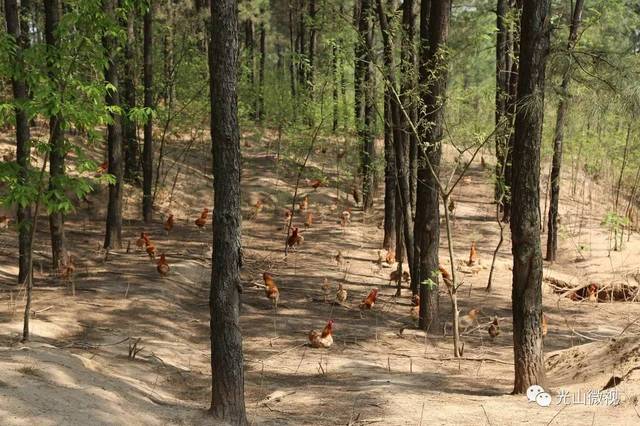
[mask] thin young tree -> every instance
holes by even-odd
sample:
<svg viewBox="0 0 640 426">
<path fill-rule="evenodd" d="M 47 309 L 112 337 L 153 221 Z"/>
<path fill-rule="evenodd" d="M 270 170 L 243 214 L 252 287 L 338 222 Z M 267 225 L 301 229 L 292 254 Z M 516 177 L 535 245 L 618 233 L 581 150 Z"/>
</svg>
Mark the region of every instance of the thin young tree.
<svg viewBox="0 0 640 426">
<path fill-rule="evenodd" d="M 356 3 L 357 7 L 358 39 L 355 46 L 354 82 L 354 93 L 356 125 L 361 148 L 362 199 L 364 211 L 370 209 L 373 205 L 373 197 L 375 177 L 375 149 L 373 129 L 374 121 L 374 100 L 372 59 L 373 41 L 372 21 L 373 13 L 373 7 L 372 0 L 360 0 Z"/>
<path fill-rule="evenodd" d="M 495 110 L 495 122 L 496 126 L 500 125 L 507 113 L 507 102 L 509 87 L 509 42 L 507 22 L 508 0 L 497 0 L 496 9 L 496 77 Z M 496 144 L 495 148 L 496 156 L 496 165 L 495 198 L 496 202 L 502 202 L 504 189 L 504 182 L 500 181 L 497 177 L 503 175 L 506 145 L 509 137 L 509 127 L 505 127 L 496 133 Z"/>
<path fill-rule="evenodd" d="M 401 100 L 403 105 L 413 122 L 417 122 L 418 112 L 418 102 L 416 102 L 417 92 L 417 58 L 415 42 L 415 19 L 416 17 L 414 0 L 404 0 L 402 4 L 401 74 Z M 403 123 L 402 129 L 404 136 L 409 141 L 404 143 L 408 148 L 410 199 L 412 212 L 415 213 L 417 184 L 418 152 L 417 139 L 416 135 L 412 132 L 403 115 L 400 115 Z M 426 16 L 428 21 L 428 13 Z"/>
<path fill-rule="evenodd" d="M 65 160 L 64 119 L 59 110 L 49 117 L 50 149 L 50 166 L 49 193 L 60 193 L 64 192 L 63 183 L 65 172 Z M 49 79 L 51 80 L 53 91 L 59 88 L 58 66 L 55 53 L 59 47 L 57 31 L 60 20 L 61 9 L 59 0 L 44 0 L 45 20 L 45 38 L 48 51 L 47 62 Z M 66 248 L 64 226 L 64 216 L 62 211 L 56 209 L 51 212 L 49 216 L 52 254 L 52 266 L 57 269 L 66 259 Z"/>
<path fill-rule="evenodd" d="M 569 87 L 571 79 L 573 66 L 572 61 L 572 53 L 578 38 L 578 33 L 581 22 L 584 0 L 576 0 L 570 25 L 566 56 L 568 63 L 563 75 L 560 90 L 560 99 L 557 110 L 556 121 L 556 125 L 554 133 L 554 150 L 551 173 L 551 180 L 550 201 L 548 217 L 548 234 L 547 243 L 546 260 L 551 261 L 555 261 L 557 252 L 557 222 L 560 188 L 560 180 L 565 123 L 569 104 Z"/>
<path fill-rule="evenodd" d="M 28 87 L 24 77 L 24 69 L 23 50 L 29 47 L 28 24 L 25 19 L 29 6 L 28 1 L 4 0 L 7 31 L 16 41 L 15 60 L 17 71 L 12 78 L 12 90 L 15 103 L 16 137 L 16 161 L 19 167 L 19 185 L 27 185 L 30 163 L 30 133 L 28 117 L 24 107 L 28 99 Z M 30 249 L 30 233 L 32 224 L 31 203 L 18 205 L 17 211 L 19 250 L 19 261 L 18 284 L 24 284 L 28 278 L 31 253 Z"/>
<path fill-rule="evenodd" d="M 123 161 L 122 122 L 120 113 L 110 112 L 111 121 L 107 126 L 108 171 L 115 177 L 115 182 L 109 184 L 109 191 L 104 248 L 119 249 L 122 245 L 122 208 L 124 168 Z M 105 80 L 111 87 L 107 89 L 105 104 L 113 110 L 120 106 L 118 75 L 117 41 L 111 28 L 107 27 L 107 32 L 103 38 L 103 44 L 107 58 L 105 72 Z M 113 26 L 117 25 L 116 14 L 116 0 L 103 0 L 103 7 L 105 15 Z"/>
<path fill-rule="evenodd" d="M 524 393 L 531 384 L 544 386 L 545 378 L 542 333 L 542 274 L 543 268 L 540 241 L 539 181 L 540 177 L 540 152 L 544 113 L 545 67 L 549 50 L 550 36 L 550 0 L 540 0 L 536 2 L 523 2 L 521 25 L 519 71 L 511 188 L 512 200 L 511 226 L 513 263 L 512 304 L 515 372 L 514 393 Z"/>
<path fill-rule="evenodd" d="M 153 178 L 153 124 L 152 115 L 149 114 L 144 126 L 143 159 L 142 158 L 143 178 L 143 197 L 142 208 L 144 221 L 149 224 L 152 220 L 153 208 L 152 186 Z M 153 107 L 153 10 L 154 4 L 153 0 L 149 0 L 147 9 L 145 12 L 143 20 L 143 69 L 144 91 L 144 106 L 149 112 Z"/>
<path fill-rule="evenodd" d="M 132 8 L 129 12 L 126 22 L 126 29 L 127 33 L 124 51 L 124 68 L 122 94 L 124 111 L 123 126 L 125 178 L 129 181 L 137 181 L 139 177 L 138 146 L 138 141 L 135 122 L 126 115 L 136 106 L 135 67 L 135 58 L 136 48 L 135 44 L 136 36 L 135 25 L 137 13 L 136 8 Z"/>
<path fill-rule="evenodd" d="M 211 101 L 211 133 L 213 156 L 214 186 L 213 251 L 210 299 L 211 335 L 212 397 L 211 413 L 220 420 L 236 425 L 248 425 L 244 399 L 244 382 L 242 340 L 239 322 L 240 296 L 240 269 L 242 261 L 241 242 L 241 203 L 240 186 L 241 166 L 240 141 L 237 112 L 237 83 L 238 61 L 237 2 L 233 0 L 211 0 L 211 43 L 209 60 Z"/>
</svg>

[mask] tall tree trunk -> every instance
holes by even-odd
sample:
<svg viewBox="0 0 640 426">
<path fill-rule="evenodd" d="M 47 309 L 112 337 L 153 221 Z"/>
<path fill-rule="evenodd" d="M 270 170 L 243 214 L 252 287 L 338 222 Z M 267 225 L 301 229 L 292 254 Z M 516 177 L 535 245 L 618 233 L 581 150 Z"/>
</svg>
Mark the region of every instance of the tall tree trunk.
<svg viewBox="0 0 640 426">
<path fill-rule="evenodd" d="M 332 91 L 333 109 L 332 132 L 336 133 L 338 127 L 339 119 L 339 86 L 338 61 L 338 52 L 337 43 L 335 40 L 332 49 L 332 80 L 333 86 Z"/>
<path fill-rule="evenodd" d="M 295 100 L 296 94 L 296 77 L 295 54 L 294 29 L 293 14 L 293 9 L 292 0 L 289 0 L 288 7 L 288 23 L 289 31 L 290 53 L 289 63 L 290 83 L 291 95 Z"/>
<path fill-rule="evenodd" d="M 174 45 L 174 9 L 173 0 L 167 0 L 166 5 L 166 11 L 167 19 L 166 32 L 164 38 L 163 48 L 164 70 L 164 83 L 165 87 L 164 98 L 165 105 L 170 108 L 174 101 L 175 93 L 174 74 L 175 76 Z"/>
<path fill-rule="evenodd" d="M 371 20 L 372 22 L 372 7 L 371 0 L 359 0 L 358 27 L 359 40 L 356 42 L 354 75 L 356 123 L 358 138 L 361 144 L 361 171 L 363 182 L 363 209 L 368 211 L 373 205 L 375 150 L 373 132 L 374 95 L 373 90 L 372 60 L 373 38 Z"/>
<path fill-rule="evenodd" d="M 499 203 L 503 203 L 504 182 L 501 181 L 504 174 L 503 170 L 506 157 L 505 152 L 507 143 L 509 136 L 509 127 L 504 122 L 507 111 L 507 100 L 509 88 L 509 70 L 507 66 L 509 53 L 508 48 L 509 39 L 506 18 L 507 16 L 508 4 L 507 0 L 497 0 L 496 13 L 496 71 L 495 116 L 495 125 L 500 128 L 496 131 L 495 143 L 496 161 L 495 201 Z"/>
<path fill-rule="evenodd" d="M 402 218 L 396 212 L 396 238 L 404 237 L 404 247 L 413 248 L 414 242 L 413 223 L 410 200 L 409 165 L 408 150 L 406 146 L 407 139 L 403 137 L 402 128 L 402 106 L 397 96 L 398 88 L 395 73 L 394 47 L 391 28 L 386 10 L 381 0 L 377 0 L 377 8 L 384 48 L 385 76 L 390 100 L 389 104 L 393 136 L 397 189 L 396 207 L 402 212 Z M 418 289 L 416 277 L 414 254 L 413 250 L 408 249 L 406 253 L 412 280 L 411 285 L 412 293 L 416 294 Z M 396 254 L 402 254 L 402 244 L 396 244 Z M 397 231 L 402 224 L 402 232 Z M 401 256 L 397 256 L 397 260 L 401 262 Z"/>
<path fill-rule="evenodd" d="M 251 93 L 255 93 L 255 51 L 254 28 L 254 24 L 251 19 L 247 19 L 244 24 L 245 32 L 245 39 L 246 59 L 249 70 L 249 80 L 251 88 Z M 258 98 L 256 95 L 253 100 L 254 101 L 252 105 L 253 110 L 252 113 L 254 120 L 258 121 Z"/>
<path fill-rule="evenodd" d="M 133 182 L 139 178 L 138 147 L 138 142 L 135 122 L 128 118 L 128 113 L 136 106 L 135 67 L 135 19 L 136 15 L 135 10 L 131 10 L 127 19 L 127 35 L 124 53 L 123 97 L 124 109 L 126 113 L 122 119 L 123 123 L 124 153 L 125 158 L 124 161 L 125 168 L 124 175 L 127 180 Z"/>
<path fill-rule="evenodd" d="M 307 73 L 305 61 L 302 58 L 306 56 L 306 46 L 305 37 L 306 33 L 305 16 L 305 0 L 299 0 L 299 11 L 298 34 L 298 56 L 299 60 L 298 65 L 298 73 L 299 83 L 301 90 L 306 86 L 307 80 Z"/>
<path fill-rule="evenodd" d="M 242 339 L 239 322 L 240 296 L 240 269 L 242 262 L 241 239 L 241 199 L 240 188 L 241 166 L 240 145 L 237 112 L 237 81 L 238 61 L 236 53 L 238 46 L 237 23 L 237 2 L 233 0 L 211 0 L 211 28 L 212 40 L 210 52 L 211 128 L 214 180 L 213 253 L 210 300 L 211 328 L 212 405 L 210 410 L 217 418 L 234 425 L 247 425 L 244 397 L 244 381 Z"/>
<path fill-rule="evenodd" d="M 27 83 L 24 79 L 24 71 L 23 50 L 29 47 L 27 14 L 29 6 L 28 2 L 23 0 L 19 6 L 17 0 L 4 0 L 7 31 L 17 42 L 17 48 L 15 54 L 15 61 L 17 72 L 13 77 L 11 82 L 15 104 L 16 134 L 16 160 L 19 167 L 19 182 L 21 186 L 27 185 L 30 162 L 30 132 L 27 114 L 23 107 L 29 99 Z M 23 205 L 19 204 L 17 210 L 19 250 L 19 263 L 18 284 L 25 284 L 29 276 L 31 230 L 32 224 L 31 204 Z"/>
<path fill-rule="evenodd" d="M 143 217 L 146 224 L 152 222 L 153 210 L 152 183 L 153 181 L 153 124 L 151 114 L 145 123 L 144 128 L 143 159 Z M 153 108 L 153 19 L 153 0 L 149 0 L 148 10 L 145 13 L 143 23 L 143 52 L 144 96 L 144 107 L 149 109 Z"/>
<path fill-rule="evenodd" d="M 309 0 L 309 17 L 310 21 L 309 44 L 309 69 L 308 73 L 307 82 L 311 89 L 314 83 L 314 69 L 316 52 L 317 34 L 316 11 L 316 0 Z"/>
<path fill-rule="evenodd" d="M 66 154 L 64 144 L 64 137 L 63 116 L 58 113 L 50 117 L 49 127 L 50 131 L 50 170 L 49 191 L 64 192 L 63 181 L 65 173 L 65 167 L 64 162 Z M 56 270 L 66 259 L 66 250 L 63 213 L 59 211 L 54 211 L 49 216 L 51 237 L 52 257 L 52 265 Z M 58 48 L 57 30 L 60 19 L 60 5 L 59 0 L 44 0 L 45 14 L 45 36 L 46 42 L 51 52 L 56 52 Z M 58 76 L 55 71 L 58 65 L 53 57 L 48 57 L 49 77 L 52 81 L 52 87 L 59 88 Z"/>
<path fill-rule="evenodd" d="M 413 123 L 417 123 L 418 109 L 415 94 L 417 75 L 417 58 L 415 46 L 415 13 L 414 0 L 406 0 L 403 2 L 402 27 L 401 58 L 401 75 L 403 76 L 401 85 L 402 103 L 410 118 Z M 405 143 L 408 148 L 409 164 L 410 199 L 411 203 L 412 213 L 415 213 L 417 182 L 417 172 L 418 144 L 417 135 L 412 131 L 411 127 L 403 115 L 400 116 L 403 121 L 403 128 L 404 136 L 409 141 Z"/>
<path fill-rule="evenodd" d="M 514 122 L 516 114 L 516 109 L 518 94 L 519 62 L 520 48 L 520 16 L 522 12 L 522 0 L 512 0 L 511 7 L 517 15 L 516 23 L 510 32 L 512 44 L 511 50 L 512 62 L 509 77 L 509 95 L 506 101 L 508 130 L 508 140 L 506 135 L 504 139 L 508 141 L 503 154 L 504 158 L 503 185 L 504 196 L 502 205 L 503 211 L 503 222 L 509 222 L 511 214 L 512 198 L 511 190 L 513 163 L 513 152 L 515 141 Z"/>
<path fill-rule="evenodd" d="M 384 103 L 384 142 L 385 164 L 385 185 L 384 208 L 384 225 L 383 248 L 395 253 L 396 237 L 396 198 L 397 188 L 393 133 L 393 124 L 391 116 L 391 94 L 388 88 L 385 90 Z"/>
<path fill-rule="evenodd" d="M 122 214 L 123 182 L 124 170 L 122 160 L 122 124 L 120 114 L 110 113 L 112 121 L 107 127 L 108 149 L 108 170 L 116 179 L 115 183 L 109 185 L 109 198 L 107 212 L 104 248 L 119 249 L 122 245 L 121 239 L 122 229 Z M 115 89 L 107 92 L 105 101 L 107 106 L 118 107 L 120 103 L 118 91 L 118 76 L 116 50 L 117 52 L 117 40 L 111 35 L 105 35 L 103 41 L 107 58 L 105 73 L 105 80 L 112 85 Z M 113 23 L 117 22 L 116 17 L 116 0 L 103 0 L 103 6 L 105 14 Z"/>
<path fill-rule="evenodd" d="M 530 385 L 545 385 L 542 331 L 542 259 L 540 242 L 539 180 L 540 176 L 540 151 L 544 113 L 544 98 L 545 66 L 549 50 L 550 28 L 550 0 L 540 0 L 536 2 L 524 2 L 522 10 L 518 89 L 518 105 L 515 121 L 515 140 L 513 156 L 511 232 L 512 236 L 513 270 L 512 305 L 515 373 L 514 394 L 524 393 Z"/>
<path fill-rule="evenodd" d="M 435 285 L 420 285 L 420 326 L 426 330 L 439 323 L 438 275 L 433 272 L 438 270 L 439 262 L 438 256 L 440 229 L 438 177 L 444 131 L 444 113 L 447 85 L 448 69 L 445 51 L 449 29 L 451 0 L 431 0 L 428 25 L 426 29 L 421 22 L 421 40 L 420 83 L 424 90 L 421 94 L 425 115 L 420 121 L 423 125 L 420 130 L 422 146 L 419 151 L 419 157 L 415 228 L 416 260 L 419 264 L 419 283 L 432 281 Z"/>
<path fill-rule="evenodd" d="M 571 54 L 567 54 L 567 60 L 570 61 L 563 76 L 560 93 L 561 97 L 558 106 L 556 120 L 556 125 L 554 135 L 554 150 L 551 174 L 551 182 L 550 201 L 548 217 L 548 234 L 547 243 L 546 260 L 555 262 L 557 253 L 557 218 L 559 201 L 564 129 L 569 101 L 569 88 L 573 64 Z M 575 46 L 581 21 L 584 0 L 576 0 L 572 16 L 567 46 L 568 52 L 571 52 Z"/>
<path fill-rule="evenodd" d="M 266 31 L 264 22 L 262 21 L 259 25 L 259 44 L 260 56 L 259 60 L 258 83 L 259 83 L 258 94 L 257 115 L 258 121 L 262 122 L 264 119 L 264 83 L 265 73 L 266 51 Z"/>
</svg>

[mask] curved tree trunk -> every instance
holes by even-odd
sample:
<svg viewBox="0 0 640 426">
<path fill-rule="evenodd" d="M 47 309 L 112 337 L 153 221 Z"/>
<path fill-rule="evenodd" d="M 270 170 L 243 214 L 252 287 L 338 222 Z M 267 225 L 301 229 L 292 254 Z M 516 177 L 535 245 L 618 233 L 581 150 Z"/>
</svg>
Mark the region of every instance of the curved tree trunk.
<svg viewBox="0 0 640 426">
<path fill-rule="evenodd" d="M 214 184 L 213 249 L 210 301 L 211 327 L 211 338 L 212 396 L 211 413 L 219 419 L 234 425 L 247 425 L 247 420 L 244 399 L 244 380 L 242 342 L 239 321 L 240 298 L 241 237 L 240 179 L 241 171 L 240 140 L 237 113 L 237 83 L 238 59 L 236 54 L 238 46 L 237 23 L 237 2 L 233 0 L 211 0 L 211 33 L 212 39 L 209 58 L 211 101 L 211 132 L 213 156 Z"/>
<path fill-rule="evenodd" d="M 16 132 L 16 160 L 19 167 L 19 179 L 20 185 L 26 185 L 30 163 L 30 132 L 27 112 L 20 106 L 27 102 L 29 96 L 26 81 L 15 76 L 11 81 L 15 106 Z M 22 51 L 29 46 L 27 15 L 29 4 L 23 0 L 19 6 L 17 0 L 4 0 L 7 32 L 17 40 L 17 48 L 15 54 L 17 69 L 21 72 L 17 75 L 22 75 L 24 66 Z M 28 278 L 31 253 L 29 249 L 31 238 L 32 216 L 31 212 L 32 206 L 29 204 L 24 206 L 18 204 L 17 213 L 17 221 L 19 236 L 19 263 L 18 284 L 24 284 Z"/>
<path fill-rule="evenodd" d="M 153 123 L 152 118 L 150 115 L 144 126 L 143 163 L 143 217 L 146 224 L 152 222 L 153 208 L 152 186 L 153 176 Z M 153 22 L 153 0 L 149 0 L 148 9 L 144 15 L 143 30 L 143 41 L 144 107 L 149 109 L 153 108 L 153 30 L 152 26 Z"/>
<path fill-rule="evenodd" d="M 122 123 L 120 115 L 111 113 L 112 122 L 107 126 L 108 150 L 108 170 L 116 179 L 115 183 L 109 185 L 109 198 L 108 202 L 104 248 L 120 249 L 122 245 L 121 236 L 122 232 L 122 213 L 123 183 L 124 171 L 122 159 L 123 150 L 122 143 Z M 103 42 L 108 55 L 105 73 L 105 80 L 117 89 L 107 92 L 105 101 L 107 106 L 119 106 L 118 79 L 117 60 L 116 56 L 117 44 L 116 39 L 112 36 L 105 36 Z M 104 14 L 115 23 L 116 19 L 116 0 L 103 0 Z"/>
<path fill-rule="evenodd" d="M 561 98 L 557 108 L 556 125 L 554 135 L 554 150 L 551 174 L 551 192 L 548 219 L 548 234 L 547 243 L 546 260 L 551 261 L 555 261 L 557 252 L 557 219 L 560 190 L 560 184 L 564 129 L 569 101 L 568 92 L 571 79 L 572 64 L 570 62 L 562 78 L 561 89 Z M 567 47 L 569 53 L 575 46 L 581 21 L 584 0 L 576 0 L 574 8 Z M 568 60 L 571 61 L 571 55 L 567 55 Z"/>
<path fill-rule="evenodd" d="M 513 272 L 512 302 L 515 375 L 514 393 L 524 393 L 530 385 L 544 386 L 545 378 L 542 333 L 542 259 L 540 243 L 539 183 L 540 173 L 540 151 L 544 112 L 544 97 L 545 67 L 549 49 L 550 13 L 550 0 L 540 0 L 536 2 L 524 2 L 521 23 L 520 60 L 518 86 L 518 107 L 515 120 L 515 140 L 513 156 L 511 232 L 512 236 Z"/>
<path fill-rule="evenodd" d="M 65 167 L 64 163 L 65 157 L 63 116 L 59 113 L 50 117 L 50 170 L 49 191 L 64 191 L 62 183 L 65 173 Z M 55 211 L 50 214 L 49 220 L 50 225 L 52 256 L 52 265 L 55 270 L 66 260 L 66 249 L 64 227 L 64 216 L 62 212 Z M 59 47 L 56 33 L 60 19 L 60 5 L 59 0 L 45 0 L 45 37 L 47 45 L 54 51 Z M 57 66 L 53 59 L 49 56 L 49 78 L 53 81 L 52 87 L 59 87 L 55 70 Z"/>
</svg>

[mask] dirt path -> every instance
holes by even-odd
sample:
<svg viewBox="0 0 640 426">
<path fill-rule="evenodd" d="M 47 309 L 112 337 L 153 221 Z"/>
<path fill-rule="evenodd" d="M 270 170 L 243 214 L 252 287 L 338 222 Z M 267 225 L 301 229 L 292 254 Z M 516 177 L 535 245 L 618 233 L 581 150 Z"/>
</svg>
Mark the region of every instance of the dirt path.
<svg viewBox="0 0 640 426">
<path fill-rule="evenodd" d="M 462 275 L 461 310 L 480 308 L 482 326 L 495 315 L 501 318 L 501 334 L 492 342 L 484 326 L 464 334 L 465 360 L 452 360 L 451 336 L 443 337 L 440 330 L 427 337 L 399 333 L 412 325 L 409 293 L 394 299 L 395 288 L 388 286 L 389 269 L 374 264 L 382 237 L 380 210 L 367 217 L 354 207 L 352 223 L 344 229 L 337 223 L 341 211 L 352 204 L 342 197 L 334 210 L 335 188 L 302 189 L 308 196 L 315 223 L 304 233 L 305 243 L 285 260 L 282 212 L 292 192 L 292 168 L 276 171 L 274 159 L 264 155 L 264 146 L 255 143 L 245 149 L 243 187 L 246 207 L 243 228 L 245 255 L 242 321 L 246 367 L 246 404 L 252 424 L 328 425 L 349 424 L 417 425 L 421 424 L 640 424 L 636 406 L 640 381 L 631 376 L 620 385 L 622 404 L 616 407 L 580 405 L 541 407 L 521 396 L 511 396 L 513 369 L 510 300 L 510 240 L 500 250 L 493 293 L 484 293 L 488 270 Z M 178 178 L 171 207 L 169 189 L 160 192 L 161 213 L 173 212 L 179 220 L 171 235 L 164 235 L 160 221 L 146 227 L 138 221 L 126 221 L 125 236 L 132 242 L 142 230 L 148 231 L 159 250 L 166 253 L 172 269 L 169 278 L 160 278 L 151 259 L 133 248 L 105 254 L 98 250 L 103 231 L 103 222 L 88 214 L 89 205 L 69 220 L 68 240 L 78 261 L 75 297 L 46 271 L 47 232 L 42 220 L 37 247 L 37 289 L 34 300 L 33 343 L 20 345 L 22 294 L 10 284 L 15 273 L 15 230 L 0 233 L 0 385 L 0 423 L 9 425 L 157 424 L 202 424 L 209 401 L 210 371 L 208 313 L 211 225 L 202 233 L 192 224 L 201 207 L 211 207 L 210 181 L 202 173 L 200 147 L 194 149 L 190 170 Z M 640 313 L 637 303 L 593 303 L 560 298 L 545 284 L 544 303 L 550 329 L 544 343 L 549 359 L 549 388 L 552 393 L 602 388 L 612 374 L 625 374 L 639 361 L 638 323 L 628 326 Z M 607 256 L 607 232 L 600 227 L 602 211 L 586 193 L 564 201 L 560 261 L 547 269 L 578 282 L 585 279 L 607 282 L 628 277 L 636 270 L 640 238 L 634 234 L 624 251 Z M 482 266 L 488 267 L 497 236 L 490 180 L 478 164 L 456 192 L 455 246 L 457 259 L 465 259 L 471 240 L 477 241 Z M 335 345 L 326 351 L 305 346 L 308 330 L 322 327 L 329 318 L 336 320 Z M 282 293 L 277 316 L 259 286 L 263 270 L 273 272 Z M 321 287 L 325 278 L 334 286 L 343 282 L 349 293 L 349 308 L 325 302 Z M 357 305 L 374 285 L 381 289 L 380 301 L 373 311 L 361 315 Z M 335 162 L 317 152 L 306 176 L 327 172 Z M 248 219 L 256 199 L 265 200 L 265 209 L 254 219 Z M 447 296 L 443 293 L 440 300 L 443 319 L 451 316 Z M 135 360 L 128 359 L 129 346 L 139 338 L 140 351 Z M 332 259 L 340 249 L 347 262 L 341 267 Z M 127 201 L 133 218 L 138 199 L 132 197 Z M 296 211 L 294 225 L 303 228 L 304 216 Z M 277 391 L 283 397 L 263 402 Z M 104 202 L 96 195 L 94 205 Z"/>
</svg>

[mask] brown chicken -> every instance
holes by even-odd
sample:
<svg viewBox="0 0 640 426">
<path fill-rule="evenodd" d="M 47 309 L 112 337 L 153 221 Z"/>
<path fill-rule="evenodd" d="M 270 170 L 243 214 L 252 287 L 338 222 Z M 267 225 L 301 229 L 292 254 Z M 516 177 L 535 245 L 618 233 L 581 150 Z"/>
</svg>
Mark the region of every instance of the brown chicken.
<svg viewBox="0 0 640 426">
<path fill-rule="evenodd" d="M 148 239 L 147 239 L 145 243 L 146 247 L 146 251 L 149 256 L 151 259 L 155 259 L 156 253 L 156 248 L 154 244 Z"/>
<path fill-rule="evenodd" d="M 148 235 L 147 233 L 143 232 L 141 232 L 140 238 L 137 239 L 136 244 L 137 248 L 140 250 L 142 250 L 147 244 L 149 240 Z"/>
<path fill-rule="evenodd" d="M 340 249 L 334 258 L 338 267 L 342 267 L 344 263 L 344 258 Z"/>
<path fill-rule="evenodd" d="M 398 270 L 393 270 L 390 274 L 390 282 L 396 282 L 400 280 L 400 275 Z M 407 282 L 409 282 L 410 278 L 409 272 L 405 271 L 402 274 L 402 281 Z"/>
<path fill-rule="evenodd" d="M 324 278 L 324 281 L 321 287 L 321 288 L 323 291 L 325 303 L 327 301 L 328 297 L 331 292 L 331 286 L 327 278 Z"/>
<path fill-rule="evenodd" d="M 373 288 L 365 299 L 363 299 L 362 303 L 359 305 L 360 309 L 364 309 L 369 310 L 373 308 L 377 300 L 378 292 L 378 288 Z"/>
<path fill-rule="evenodd" d="M 293 248 L 294 246 L 298 246 L 302 244 L 304 240 L 304 237 L 299 233 L 299 229 L 298 227 L 294 227 L 293 229 L 292 227 L 292 234 L 288 237 L 287 242 L 288 247 Z"/>
<path fill-rule="evenodd" d="M 279 290 L 273 278 L 272 274 L 265 272 L 263 274 L 263 278 L 265 286 L 265 294 L 272 302 L 276 307 L 279 300 Z"/>
<path fill-rule="evenodd" d="M 307 211 L 306 218 L 304 223 L 304 227 L 307 228 L 311 227 L 313 223 L 313 213 L 309 211 L 308 213 Z"/>
<path fill-rule="evenodd" d="M 410 309 L 410 314 L 411 318 L 415 321 L 418 321 L 419 319 L 419 306 L 412 306 Z"/>
<path fill-rule="evenodd" d="M 98 174 L 103 174 L 107 172 L 108 170 L 108 165 L 109 167 L 108 161 L 105 160 L 105 161 L 98 166 L 97 171 Z"/>
<path fill-rule="evenodd" d="M 497 316 L 496 316 L 491 323 L 488 328 L 488 332 L 492 339 L 494 339 L 500 334 L 499 321 Z"/>
<path fill-rule="evenodd" d="M 547 317 L 543 312 L 542 317 L 542 324 L 541 328 L 542 332 L 542 336 L 543 338 L 547 335 L 548 331 Z"/>
<path fill-rule="evenodd" d="M 174 215 L 170 213 L 167 219 L 164 224 L 164 229 L 167 234 L 171 231 L 173 227 L 175 222 L 174 219 Z"/>
<path fill-rule="evenodd" d="M 395 263 L 396 259 L 396 257 L 395 250 L 387 250 L 387 254 L 386 255 L 385 260 L 388 264 L 392 264 Z"/>
<path fill-rule="evenodd" d="M 344 303 L 347 299 L 348 295 L 347 290 L 343 287 L 342 283 L 338 284 L 338 290 L 336 294 L 336 298 L 340 303 Z"/>
<path fill-rule="evenodd" d="M 157 263 L 157 270 L 158 272 L 161 276 L 165 276 L 169 274 L 170 268 L 166 260 L 165 254 L 163 253 L 162 253 L 158 262 Z"/>
<path fill-rule="evenodd" d="M 201 213 L 200 217 L 199 218 L 195 220 L 195 224 L 201 229 L 206 225 L 209 211 L 208 208 L 204 208 Z"/>
<path fill-rule="evenodd" d="M 481 309 L 471 309 L 467 314 L 459 317 L 459 324 L 460 328 L 464 333 L 468 328 L 477 324 L 477 319 Z"/>
<path fill-rule="evenodd" d="M 340 223 L 342 227 L 346 227 L 351 221 L 351 210 L 350 209 L 344 210 L 341 215 L 341 218 Z"/>
<path fill-rule="evenodd" d="M 333 337 L 332 337 L 334 321 L 330 319 L 321 333 L 315 330 L 311 330 L 308 335 L 309 340 L 312 347 L 317 348 L 329 348 L 333 343 Z"/>
<path fill-rule="evenodd" d="M 357 186 L 355 185 L 353 185 L 352 190 L 352 194 L 354 201 L 356 205 L 360 204 L 361 198 L 360 193 Z"/>
<path fill-rule="evenodd" d="M 72 278 L 75 271 L 75 266 L 73 262 L 72 256 L 69 254 L 66 262 L 60 265 L 60 269 L 59 270 L 60 274 L 60 278 L 66 281 L 71 281 Z"/>
<path fill-rule="evenodd" d="M 420 302 L 420 296 L 418 294 L 414 294 L 411 299 L 411 302 L 413 306 L 419 306 Z"/>
<path fill-rule="evenodd" d="M 439 270 L 445 283 L 447 286 L 451 286 L 452 285 L 452 281 L 451 276 L 449 272 L 443 265 L 439 265 Z"/>
<path fill-rule="evenodd" d="M 251 217 L 252 219 L 256 219 L 257 217 L 261 212 L 263 208 L 263 204 L 264 205 L 262 200 L 257 200 L 252 209 L 252 213 Z"/>
<path fill-rule="evenodd" d="M 7 229 L 9 225 L 11 220 L 9 217 L 5 216 L 0 216 L 0 229 Z"/>
<path fill-rule="evenodd" d="M 301 202 L 299 204 L 299 209 L 302 211 L 308 209 L 309 201 L 308 202 L 308 197 L 306 194 L 305 196 Z"/>
<path fill-rule="evenodd" d="M 472 241 L 469 257 L 467 264 L 469 266 L 473 266 L 477 264 L 478 260 L 478 256 L 475 241 Z"/>
<path fill-rule="evenodd" d="M 598 288 L 597 284 L 591 284 L 587 287 L 588 299 L 590 302 L 597 303 L 598 301 Z"/>
<path fill-rule="evenodd" d="M 318 188 L 323 186 L 323 182 L 319 179 L 308 179 L 307 181 L 308 185 L 314 188 L 314 190 L 317 190 Z"/>
</svg>

